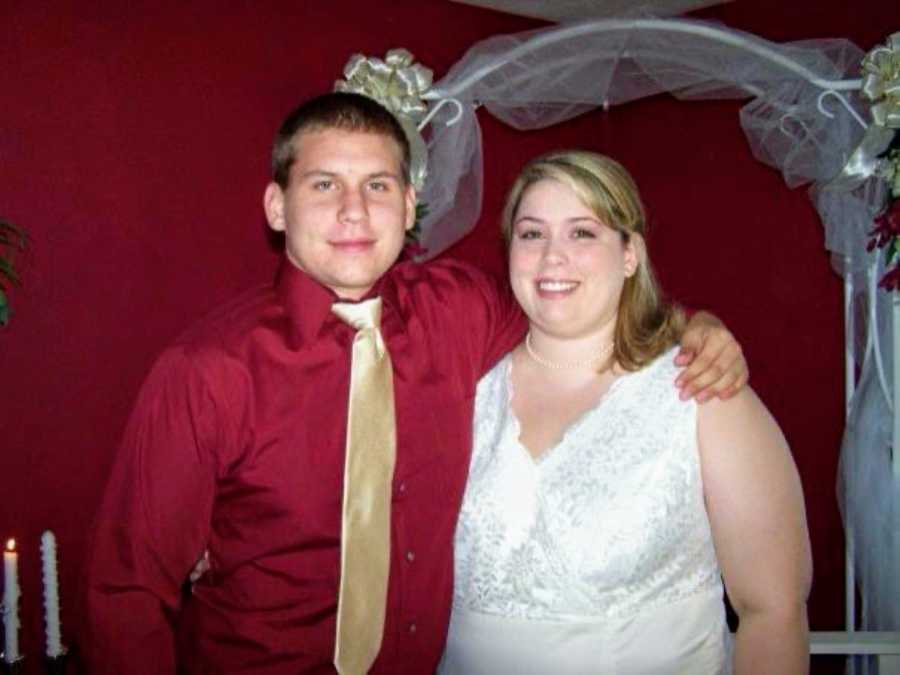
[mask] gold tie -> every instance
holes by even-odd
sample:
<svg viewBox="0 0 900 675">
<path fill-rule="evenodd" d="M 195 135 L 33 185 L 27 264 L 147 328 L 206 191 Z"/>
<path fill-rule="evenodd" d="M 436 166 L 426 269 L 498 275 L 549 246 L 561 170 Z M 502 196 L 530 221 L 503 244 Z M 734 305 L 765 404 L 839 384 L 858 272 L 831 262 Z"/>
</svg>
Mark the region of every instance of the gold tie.
<svg viewBox="0 0 900 675">
<path fill-rule="evenodd" d="M 340 318 L 357 329 L 353 344 L 344 476 L 341 543 L 341 566 L 334 665 L 341 675 L 364 675 L 374 662 L 382 643 L 390 561 L 390 523 L 391 489 L 396 450 L 395 414 L 391 360 L 380 332 L 381 298 L 377 298 L 360 303 L 336 303 L 331 310 Z"/>
</svg>

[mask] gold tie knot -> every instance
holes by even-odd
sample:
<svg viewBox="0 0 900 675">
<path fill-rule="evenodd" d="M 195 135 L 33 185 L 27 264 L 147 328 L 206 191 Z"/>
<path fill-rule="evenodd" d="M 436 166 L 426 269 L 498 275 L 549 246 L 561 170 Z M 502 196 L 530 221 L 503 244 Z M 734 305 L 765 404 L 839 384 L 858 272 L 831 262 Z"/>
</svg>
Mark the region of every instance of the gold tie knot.
<svg viewBox="0 0 900 675">
<path fill-rule="evenodd" d="M 382 303 L 381 298 L 379 297 L 356 303 L 340 302 L 332 305 L 332 311 L 343 321 L 357 330 L 359 334 L 369 330 L 374 330 L 377 354 L 380 358 L 385 354 L 386 350 L 379 328 L 381 319 Z"/>
</svg>

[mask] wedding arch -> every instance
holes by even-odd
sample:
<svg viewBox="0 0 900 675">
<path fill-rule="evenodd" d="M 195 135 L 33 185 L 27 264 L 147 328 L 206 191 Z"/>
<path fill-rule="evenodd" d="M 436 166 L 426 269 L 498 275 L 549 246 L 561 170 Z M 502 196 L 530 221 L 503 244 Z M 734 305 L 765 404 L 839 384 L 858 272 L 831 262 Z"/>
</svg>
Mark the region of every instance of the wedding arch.
<svg viewBox="0 0 900 675">
<path fill-rule="evenodd" d="M 895 394 L 900 388 L 900 299 L 889 291 L 900 285 L 900 140 L 900 31 L 867 53 L 845 39 L 831 39 L 777 44 L 727 27 L 693 20 L 638 17 L 584 21 L 518 34 L 491 37 L 476 44 L 438 81 L 405 50 L 391 50 L 384 60 L 353 55 L 335 88 L 369 94 L 396 112 L 407 129 L 413 148 L 413 177 L 428 212 L 421 218 L 419 241 L 426 258 L 436 256 L 473 228 L 480 214 L 483 181 L 481 138 L 476 111 L 479 106 L 518 130 L 551 126 L 599 106 L 606 108 L 667 91 L 679 99 L 749 99 L 738 114 L 753 156 L 780 170 L 788 187 L 806 186 L 821 219 L 834 268 L 844 278 L 846 425 L 841 450 L 838 491 L 846 538 L 846 633 L 814 633 L 813 653 L 878 655 L 879 673 L 900 673 L 900 479 L 900 421 L 894 410 Z M 419 133 L 430 125 L 427 142 Z"/>
</svg>

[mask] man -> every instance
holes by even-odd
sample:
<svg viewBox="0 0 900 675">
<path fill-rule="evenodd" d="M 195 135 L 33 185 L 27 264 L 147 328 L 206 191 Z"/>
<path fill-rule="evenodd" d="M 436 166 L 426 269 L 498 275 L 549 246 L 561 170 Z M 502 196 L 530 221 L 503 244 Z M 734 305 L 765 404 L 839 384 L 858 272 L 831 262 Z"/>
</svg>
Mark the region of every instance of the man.
<svg viewBox="0 0 900 675">
<path fill-rule="evenodd" d="M 381 298 L 380 331 L 392 361 L 396 425 L 396 461 L 391 489 L 390 571 L 382 641 L 371 673 L 431 673 L 444 644 L 452 592 L 452 537 L 468 468 L 473 394 L 480 375 L 521 339 L 526 325 L 510 295 L 470 267 L 449 260 L 425 265 L 396 261 L 415 216 L 415 193 L 408 180 L 409 146 L 397 121 L 376 103 L 358 95 L 332 94 L 308 101 L 286 119 L 277 136 L 273 156 L 274 181 L 265 190 L 264 207 L 270 226 L 286 235 L 286 259 L 273 285 L 250 292 L 201 322 L 162 354 L 141 391 L 98 517 L 88 574 L 88 633 L 85 646 L 90 673 L 174 673 L 218 673 L 333 673 L 341 550 L 341 519 L 350 358 L 355 329 L 334 315 L 334 302 Z M 735 362 L 715 391 L 739 387 L 746 376 L 739 351 L 724 329 L 712 330 L 710 354 L 725 351 L 722 362 Z M 185 599 L 181 586 L 203 550 L 208 550 L 210 568 Z M 707 369 L 691 366 L 687 395 L 717 379 L 720 363 Z M 689 337 L 699 344 L 711 330 L 700 328 Z"/>
</svg>

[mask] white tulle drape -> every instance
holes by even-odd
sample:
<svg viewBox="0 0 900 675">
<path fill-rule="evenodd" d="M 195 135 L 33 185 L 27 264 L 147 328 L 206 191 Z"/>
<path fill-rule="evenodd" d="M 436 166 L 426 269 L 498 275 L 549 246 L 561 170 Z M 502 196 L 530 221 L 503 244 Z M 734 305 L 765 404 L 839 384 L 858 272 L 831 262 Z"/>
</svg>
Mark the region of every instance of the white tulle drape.
<svg viewBox="0 0 900 675">
<path fill-rule="evenodd" d="M 549 2 L 545 0 L 452 0 L 460 3 L 489 8 L 503 12 L 541 19 L 552 22 L 574 21 L 622 16 L 634 8 L 635 0 L 553 0 Z M 640 4 L 646 12 L 651 12 L 656 16 L 674 16 L 683 15 L 696 10 L 730 1 L 731 0 L 641 0 Z"/>
<path fill-rule="evenodd" d="M 876 252 L 866 252 L 867 234 L 886 194 L 883 182 L 873 177 L 857 185 L 829 185 L 862 139 L 869 110 L 857 91 L 862 50 L 846 40 L 822 40 L 777 44 L 729 28 L 683 19 L 659 19 L 643 16 L 566 25 L 521 34 L 492 37 L 474 45 L 426 95 L 434 104 L 451 97 L 461 105 L 444 105 L 433 118 L 429 141 L 429 179 L 421 198 L 430 208 L 422 227 L 426 258 L 440 253 L 472 228 L 480 212 L 482 181 L 481 137 L 474 109 L 479 105 L 518 129 L 537 129 L 557 123 L 600 105 L 615 105 L 666 91 L 682 99 L 748 98 L 739 115 L 754 157 L 780 170 L 789 188 L 811 183 L 810 194 L 825 227 L 825 247 L 831 251 L 835 269 L 848 280 L 851 298 L 847 342 L 861 372 L 850 405 L 842 449 L 838 486 L 845 526 L 856 553 L 856 570 L 863 598 L 861 619 L 864 629 L 900 630 L 900 559 L 898 555 L 898 481 L 891 468 L 893 338 L 889 295 L 874 286 L 883 271 Z M 449 128 L 445 123 L 460 112 L 460 119 Z"/>
</svg>

